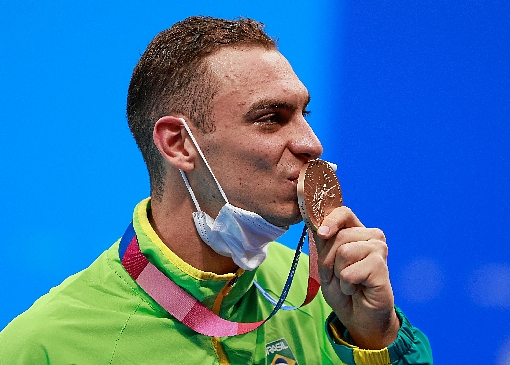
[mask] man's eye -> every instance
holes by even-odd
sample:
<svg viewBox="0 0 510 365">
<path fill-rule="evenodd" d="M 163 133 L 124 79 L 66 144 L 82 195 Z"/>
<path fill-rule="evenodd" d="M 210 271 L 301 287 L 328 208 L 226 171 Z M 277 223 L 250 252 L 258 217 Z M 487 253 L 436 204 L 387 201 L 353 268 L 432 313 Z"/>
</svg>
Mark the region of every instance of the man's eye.
<svg viewBox="0 0 510 365">
<path fill-rule="evenodd" d="M 255 122 L 255 123 L 260 124 L 271 124 L 282 123 L 282 117 L 278 114 L 271 114 L 258 118 Z"/>
<path fill-rule="evenodd" d="M 303 117 L 306 118 L 311 114 L 311 111 L 307 110 L 304 110 L 302 113 Z"/>
<path fill-rule="evenodd" d="M 254 123 L 260 130 L 268 133 L 270 132 L 274 132 L 280 129 L 285 123 L 285 118 L 278 113 L 270 113 L 272 114 L 267 114 L 257 119 Z"/>
</svg>

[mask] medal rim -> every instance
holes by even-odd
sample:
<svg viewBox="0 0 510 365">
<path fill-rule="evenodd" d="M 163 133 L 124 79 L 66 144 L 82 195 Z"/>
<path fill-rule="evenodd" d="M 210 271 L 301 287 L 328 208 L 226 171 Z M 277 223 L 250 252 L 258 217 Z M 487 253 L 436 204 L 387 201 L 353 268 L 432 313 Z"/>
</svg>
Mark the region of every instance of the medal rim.
<svg viewBox="0 0 510 365">
<path fill-rule="evenodd" d="M 305 184 L 306 176 L 308 169 L 316 165 L 322 165 L 329 169 L 336 180 L 339 192 L 340 192 L 340 199 L 341 205 L 343 200 L 341 188 L 337 177 L 335 172 L 327 162 L 323 160 L 318 159 L 307 162 L 300 171 L 297 187 L 298 204 L 302 217 L 309 229 L 310 229 L 315 233 L 322 222 L 314 222 L 313 215 L 308 213 L 307 205 L 308 207 L 305 191 Z"/>
</svg>

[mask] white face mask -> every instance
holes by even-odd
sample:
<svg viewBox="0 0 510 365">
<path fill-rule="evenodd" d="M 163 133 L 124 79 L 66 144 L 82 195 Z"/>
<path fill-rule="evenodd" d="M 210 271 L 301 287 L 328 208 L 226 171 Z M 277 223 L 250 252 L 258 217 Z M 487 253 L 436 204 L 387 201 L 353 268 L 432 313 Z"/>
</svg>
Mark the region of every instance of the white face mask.
<svg viewBox="0 0 510 365">
<path fill-rule="evenodd" d="M 180 170 L 181 174 L 197 210 L 193 215 L 194 223 L 201 238 L 218 254 L 232 258 L 235 263 L 244 270 L 254 270 L 264 261 L 267 256 L 269 242 L 273 241 L 285 233 L 286 229 L 273 225 L 257 214 L 232 205 L 228 201 L 227 197 L 213 173 L 185 120 L 181 119 L 196 148 L 214 179 L 220 192 L 226 203 L 221 209 L 215 220 L 199 208 L 199 204 L 184 172 Z"/>
</svg>

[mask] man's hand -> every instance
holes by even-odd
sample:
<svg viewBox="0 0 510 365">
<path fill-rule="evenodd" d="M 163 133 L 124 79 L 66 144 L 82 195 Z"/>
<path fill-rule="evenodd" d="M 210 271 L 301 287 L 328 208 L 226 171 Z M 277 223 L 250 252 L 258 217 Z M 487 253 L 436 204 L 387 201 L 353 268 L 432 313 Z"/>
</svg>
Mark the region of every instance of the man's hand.
<svg viewBox="0 0 510 365">
<path fill-rule="evenodd" d="M 387 248 L 385 237 L 381 230 L 374 228 L 365 228 L 352 211 L 346 207 L 339 207 L 326 216 L 316 233 L 315 238 L 318 254 L 318 261 L 321 284 L 324 297 L 349 332 L 353 339 L 360 348 L 371 349 L 380 349 L 386 347 L 396 339 L 400 324 L 394 309 L 394 299 L 389 277 L 387 262 Z"/>
</svg>

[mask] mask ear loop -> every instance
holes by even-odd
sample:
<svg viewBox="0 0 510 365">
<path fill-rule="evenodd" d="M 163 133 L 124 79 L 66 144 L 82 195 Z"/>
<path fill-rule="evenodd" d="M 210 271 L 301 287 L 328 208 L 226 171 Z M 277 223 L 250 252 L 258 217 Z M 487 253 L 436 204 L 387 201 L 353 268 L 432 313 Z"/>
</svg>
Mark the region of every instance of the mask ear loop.
<svg viewBox="0 0 510 365">
<path fill-rule="evenodd" d="M 223 198 L 227 204 L 230 204 L 221 186 L 215 176 L 204 155 L 197 142 L 185 120 L 182 118 L 177 118 L 182 121 L 183 125 L 188 133 L 197 150 L 203 161 L 207 167 L 213 178 Z M 197 208 L 199 209 L 198 203 L 192 191 L 188 181 L 183 171 L 180 172 L 183 177 Z"/>
<path fill-rule="evenodd" d="M 195 195 L 183 170 L 179 169 L 180 172 L 186 186 L 194 203 L 196 208 L 198 212 L 201 212 L 201 210 L 198 202 Z"/>
</svg>

